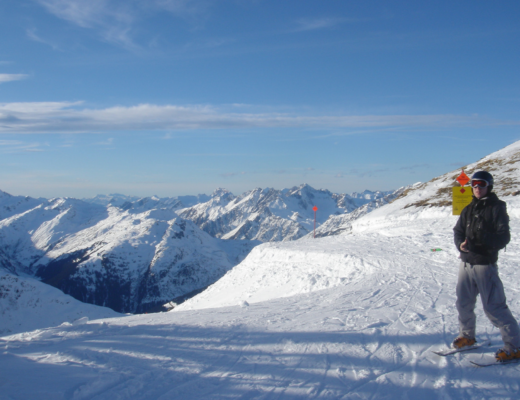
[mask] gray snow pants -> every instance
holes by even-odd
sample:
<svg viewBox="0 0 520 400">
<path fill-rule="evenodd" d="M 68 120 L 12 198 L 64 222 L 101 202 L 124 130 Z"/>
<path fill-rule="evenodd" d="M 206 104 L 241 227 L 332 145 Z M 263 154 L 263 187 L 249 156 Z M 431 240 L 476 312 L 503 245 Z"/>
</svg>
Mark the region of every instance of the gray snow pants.
<svg viewBox="0 0 520 400">
<path fill-rule="evenodd" d="M 507 305 L 503 285 L 498 274 L 498 269 L 496 264 L 483 265 L 472 265 L 468 263 L 460 262 L 458 281 L 456 290 L 457 298 L 456 304 L 459 315 L 460 334 L 471 337 L 475 337 L 476 325 L 476 316 L 474 311 L 477 295 L 480 294 L 484 312 L 494 326 L 499 328 L 505 345 L 505 349 L 509 351 L 513 348 L 520 347 L 520 329 L 518 324 Z"/>
</svg>

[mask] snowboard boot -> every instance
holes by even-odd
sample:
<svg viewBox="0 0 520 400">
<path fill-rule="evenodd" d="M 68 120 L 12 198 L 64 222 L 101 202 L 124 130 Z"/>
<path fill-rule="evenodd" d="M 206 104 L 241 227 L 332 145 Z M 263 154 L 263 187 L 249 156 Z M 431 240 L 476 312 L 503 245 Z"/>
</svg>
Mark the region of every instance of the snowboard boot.
<svg viewBox="0 0 520 400">
<path fill-rule="evenodd" d="M 456 349 L 460 349 L 465 347 L 472 346 L 477 343 L 475 338 L 470 338 L 466 336 L 459 336 L 453 341 L 452 346 L 452 347 Z"/>
<path fill-rule="evenodd" d="M 510 351 L 507 350 L 503 348 L 500 348 L 495 354 L 496 360 L 499 362 L 509 361 L 511 360 L 520 359 L 520 348 L 516 348 Z"/>
</svg>

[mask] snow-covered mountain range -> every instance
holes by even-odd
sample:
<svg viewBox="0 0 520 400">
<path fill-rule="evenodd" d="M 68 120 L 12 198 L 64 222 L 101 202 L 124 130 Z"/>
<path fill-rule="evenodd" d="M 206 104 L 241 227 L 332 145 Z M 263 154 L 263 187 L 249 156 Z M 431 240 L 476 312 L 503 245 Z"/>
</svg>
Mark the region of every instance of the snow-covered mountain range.
<svg viewBox="0 0 520 400">
<path fill-rule="evenodd" d="M 297 239 L 306 235 L 313 230 L 314 220 L 313 206 L 317 207 L 316 219 L 318 226 L 334 215 L 345 215 L 368 203 L 385 202 L 385 197 L 392 194 L 388 192 L 376 192 L 366 191 L 362 193 L 344 194 L 335 194 L 323 189 L 317 190 L 306 184 L 303 185 L 289 189 L 277 190 L 270 188 L 263 189 L 259 188 L 250 191 L 236 197 L 224 189 L 217 190 L 209 201 L 179 211 L 179 215 L 194 222 L 203 230 L 215 237 L 226 239 L 240 239 L 259 240 L 263 242 L 276 241 L 288 241 Z"/>
<path fill-rule="evenodd" d="M 13 196 L 7 193 L 0 190 L 0 221 L 11 216 L 22 213 L 35 207 L 47 201 L 43 198 L 37 199 L 25 196 Z"/>
<path fill-rule="evenodd" d="M 199 203 L 209 201 L 211 197 L 204 194 L 200 194 L 195 196 L 179 196 L 160 199 L 158 196 L 152 196 L 144 199 L 136 196 L 129 196 L 115 193 L 117 194 L 102 195 L 98 195 L 92 198 L 84 198 L 83 201 L 106 206 L 110 205 L 113 206 L 125 208 L 134 203 L 147 203 L 150 205 L 161 208 L 163 206 L 170 208 L 183 208 L 192 206 Z"/>
<path fill-rule="evenodd" d="M 0 221 L 0 265 L 12 273 L 36 277 L 84 302 L 105 306 L 120 312 L 143 312 L 211 284 L 245 257 L 256 243 L 249 241 L 225 241 L 211 237 L 191 222 L 180 218 L 172 209 L 156 207 L 157 200 L 151 199 L 135 202 L 124 208 L 87 203 L 80 200 L 59 198 L 46 201 L 29 210 Z"/>
<path fill-rule="evenodd" d="M 240 261 L 261 241 L 279 241 L 296 239 L 308 233 L 313 220 L 313 205 L 319 206 L 318 221 L 324 221 L 332 214 L 344 213 L 373 200 L 382 201 L 385 193 L 367 191 L 361 194 L 337 195 L 325 190 L 315 190 L 306 184 L 296 188 L 279 191 L 272 189 L 256 189 L 237 197 L 222 188 L 211 195 L 183 196 L 168 198 L 150 197 L 138 199 L 134 197 L 116 194 L 83 200 L 69 198 L 41 199 L 11 196 L 4 192 L 0 192 L 0 208 L 4 217 L 0 220 L 0 266 L 12 274 L 38 278 L 83 302 L 109 307 L 119 312 L 142 312 L 159 309 L 161 305 L 189 297 L 216 281 Z"/>
<path fill-rule="evenodd" d="M 128 316 L 78 322 L 0 337 L 0 394 L 6 398 L 126 399 L 221 399 L 225 398 L 262 399 L 516 399 L 518 395 L 519 364 L 477 369 L 469 362 L 490 360 L 501 345 L 500 332 L 487 321 L 481 305 L 477 305 L 477 340 L 491 343 L 476 350 L 442 358 L 432 352 L 447 347 L 458 333 L 457 311 L 455 305 L 458 253 L 453 244 L 453 227 L 457 219 L 451 212 L 449 193 L 460 170 L 456 170 L 425 183 L 411 186 L 396 200 L 361 216 L 333 236 L 260 244 L 242 262 L 209 288 L 168 313 Z M 495 175 L 497 195 L 507 203 L 512 236 L 506 252 L 500 251 L 498 263 L 510 310 L 520 321 L 519 260 L 520 253 L 520 201 L 519 190 L 520 146 L 518 142 L 466 167 L 467 174 L 483 167 Z"/>
</svg>

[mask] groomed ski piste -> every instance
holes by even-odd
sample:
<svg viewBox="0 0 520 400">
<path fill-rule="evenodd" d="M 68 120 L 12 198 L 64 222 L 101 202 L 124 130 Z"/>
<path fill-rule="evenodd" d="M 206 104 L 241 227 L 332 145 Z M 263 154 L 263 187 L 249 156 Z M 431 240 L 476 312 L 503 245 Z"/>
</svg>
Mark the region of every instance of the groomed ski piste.
<svg viewBox="0 0 520 400">
<path fill-rule="evenodd" d="M 459 259 L 453 244 L 452 229 L 457 219 L 442 202 L 457 172 L 452 172 L 427 184 L 414 187 L 407 195 L 356 220 L 347 235 L 267 244 L 256 247 L 245 260 L 204 292 L 168 313 L 126 316 L 88 321 L 82 320 L 0 338 L 0 399 L 311 399 L 518 399 L 520 363 L 481 369 L 470 361 L 486 361 L 501 345 L 500 334 L 484 316 L 481 305 L 477 304 L 478 339 L 491 341 L 490 346 L 442 358 L 431 351 L 446 348 L 457 334 L 457 316 L 455 308 L 455 288 Z M 520 143 L 516 143 L 488 157 L 501 162 L 486 163 L 496 178 L 512 177 L 497 192 L 507 203 L 511 220 L 512 242 L 500 253 L 498 263 L 509 305 L 516 317 L 520 319 L 520 197 L 518 193 L 518 166 Z"/>
</svg>

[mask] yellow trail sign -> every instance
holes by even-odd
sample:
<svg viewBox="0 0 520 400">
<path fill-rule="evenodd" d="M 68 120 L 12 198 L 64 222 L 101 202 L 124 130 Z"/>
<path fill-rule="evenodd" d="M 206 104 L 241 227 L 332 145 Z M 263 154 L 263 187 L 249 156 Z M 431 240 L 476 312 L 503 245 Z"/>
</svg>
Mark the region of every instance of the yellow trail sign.
<svg viewBox="0 0 520 400">
<path fill-rule="evenodd" d="M 462 211 L 472 200 L 472 188 L 462 187 L 452 187 L 452 211 L 453 209 L 452 215 L 460 215 Z"/>
</svg>

